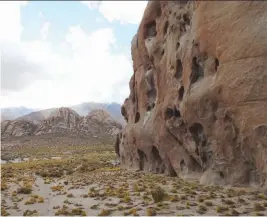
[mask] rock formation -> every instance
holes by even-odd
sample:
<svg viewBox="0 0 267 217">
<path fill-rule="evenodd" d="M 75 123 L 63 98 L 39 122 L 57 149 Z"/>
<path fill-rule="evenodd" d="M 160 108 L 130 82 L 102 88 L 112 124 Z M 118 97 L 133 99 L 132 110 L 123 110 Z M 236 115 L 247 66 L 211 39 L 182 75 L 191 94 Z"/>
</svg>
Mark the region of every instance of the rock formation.
<svg viewBox="0 0 267 217">
<path fill-rule="evenodd" d="M 198 178 L 202 184 L 222 184 L 241 185 L 254 184 L 267 187 L 266 175 L 267 171 L 267 49 L 267 2 L 261 1 L 240 2 L 236 1 L 149 1 L 145 11 L 137 33 L 132 40 L 132 56 L 134 73 L 130 81 L 130 94 L 121 108 L 121 112 L 127 122 L 127 126 L 117 135 L 116 150 L 122 163 L 126 167 L 187 178 L 192 177 Z"/>
<path fill-rule="evenodd" d="M 3 121 L 1 124 L 1 135 L 2 139 L 10 137 L 30 136 L 35 135 L 41 135 L 54 133 L 73 134 L 98 137 L 107 136 L 113 137 L 122 127 L 119 123 L 110 116 L 106 111 L 100 110 L 95 110 L 91 112 L 85 117 L 79 116 L 77 112 L 69 108 L 59 108 L 52 112 L 49 117 L 44 120 L 40 123 L 36 124 L 30 121 L 21 120 L 7 121 Z"/>
</svg>

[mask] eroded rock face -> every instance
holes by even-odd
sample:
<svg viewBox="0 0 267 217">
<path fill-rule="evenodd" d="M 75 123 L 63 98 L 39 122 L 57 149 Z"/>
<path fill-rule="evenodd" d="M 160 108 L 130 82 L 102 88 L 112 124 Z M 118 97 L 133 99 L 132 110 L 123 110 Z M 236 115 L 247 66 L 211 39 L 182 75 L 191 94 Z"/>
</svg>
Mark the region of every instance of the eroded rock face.
<svg viewBox="0 0 267 217">
<path fill-rule="evenodd" d="M 148 3 L 137 34 L 132 41 L 132 53 L 134 73 L 130 81 L 130 95 L 125 101 L 121 111 L 128 125 L 117 135 L 116 150 L 124 166 L 157 173 L 165 173 L 173 176 L 190 177 L 198 177 L 202 184 L 230 184 L 234 185 L 251 184 L 266 186 L 267 158 L 267 58 L 267 2 L 243 2 L 203 1 L 199 2 L 183 1 L 163 2 L 155 1 Z"/>
</svg>

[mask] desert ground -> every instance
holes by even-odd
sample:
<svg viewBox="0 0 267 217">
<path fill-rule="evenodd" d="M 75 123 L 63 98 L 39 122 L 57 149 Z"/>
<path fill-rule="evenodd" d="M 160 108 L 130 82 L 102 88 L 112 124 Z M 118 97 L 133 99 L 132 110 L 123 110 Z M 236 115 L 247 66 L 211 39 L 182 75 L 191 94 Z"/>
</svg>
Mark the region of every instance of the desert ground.
<svg viewBox="0 0 267 217">
<path fill-rule="evenodd" d="M 92 215 L 105 216 L 109 215 L 124 216 L 130 215 L 135 216 L 175 215 L 179 216 L 192 215 L 252 215 L 260 216 L 267 215 L 267 196 L 258 190 L 246 188 L 233 188 L 218 186 L 206 186 L 200 185 L 195 181 L 186 181 L 176 177 L 169 177 L 162 175 L 145 173 L 141 171 L 129 171 L 113 166 L 111 162 L 116 159 L 113 145 L 48 145 L 36 146 L 23 144 L 23 146 L 12 146 L 2 150 L 2 155 L 13 160 L 1 164 L 1 216 L 52 216 L 56 215 L 73 216 L 85 216 Z"/>
</svg>

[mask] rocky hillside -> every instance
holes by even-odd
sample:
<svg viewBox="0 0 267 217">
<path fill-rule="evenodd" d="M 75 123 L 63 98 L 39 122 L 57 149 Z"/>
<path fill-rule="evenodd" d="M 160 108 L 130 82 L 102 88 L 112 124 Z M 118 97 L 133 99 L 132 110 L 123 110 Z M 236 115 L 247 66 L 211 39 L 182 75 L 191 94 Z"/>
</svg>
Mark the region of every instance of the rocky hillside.
<svg viewBox="0 0 267 217">
<path fill-rule="evenodd" d="M 17 108 L 7 109 L 1 109 L 1 113 L 2 121 L 5 120 L 23 120 L 32 122 L 36 124 L 39 124 L 44 120 L 58 111 L 58 108 L 53 108 L 35 111 L 21 107 Z M 77 112 L 80 116 L 86 116 L 92 111 L 100 109 L 105 111 L 117 121 L 123 125 L 125 125 L 126 121 L 125 123 L 123 116 L 121 114 L 120 109 L 121 105 L 116 103 L 103 103 L 87 102 L 89 103 L 84 103 L 72 106 L 70 108 Z M 29 111 L 28 113 L 25 111 Z"/>
<path fill-rule="evenodd" d="M 106 112 L 102 110 L 95 110 L 90 113 L 86 116 L 79 116 L 78 113 L 71 109 L 67 108 L 60 108 L 55 110 L 44 120 L 37 124 L 30 121 L 20 120 L 9 121 L 5 121 L 1 123 L 1 131 L 2 139 L 13 137 L 30 136 L 34 135 L 55 134 L 64 134 L 69 135 L 71 134 L 88 136 L 99 137 L 108 136 L 112 137 L 114 135 L 123 127 Z"/>
<path fill-rule="evenodd" d="M 134 73 L 130 81 L 130 95 L 125 101 L 121 109 L 123 115 L 128 123 L 121 133 L 117 137 L 116 150 L 125 166 L 158 173 L 164 173 L 174 176 L 199 178 L 200 182 L 204 184 L 254 184 L 267 187 L 267 70 L 267 61 L 266 57 L 267 47 L 267 2 L 251 1 L 247 2 L 229 1 L 149 1 L 137 33 L 132 42 L 132 53 Z"/>
</svg>

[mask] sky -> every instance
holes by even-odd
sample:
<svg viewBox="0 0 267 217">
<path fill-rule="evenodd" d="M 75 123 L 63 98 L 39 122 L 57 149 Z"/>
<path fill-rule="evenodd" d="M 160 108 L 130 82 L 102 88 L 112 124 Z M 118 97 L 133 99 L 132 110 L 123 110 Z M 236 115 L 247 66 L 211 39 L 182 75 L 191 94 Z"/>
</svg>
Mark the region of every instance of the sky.
<svg viewBox="0 0 267 217">
<path fill-rule="evenodd" d="M 136 33 L 147 3 L 146 1 L 44 1 L 0 1 L 0 26 L 1 32 L 0 36 L 1 80 L 1 107 L 17 107 L 22 106 L 41 109 L 79 104 L 83 102 L 103 102 L 107 103 L 114 102 L 122 103 L 129 94 L 129 80 L 133 73 L 130 47 L 132 38 Z"/>
</svg>

